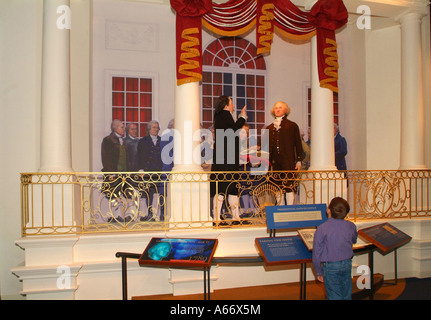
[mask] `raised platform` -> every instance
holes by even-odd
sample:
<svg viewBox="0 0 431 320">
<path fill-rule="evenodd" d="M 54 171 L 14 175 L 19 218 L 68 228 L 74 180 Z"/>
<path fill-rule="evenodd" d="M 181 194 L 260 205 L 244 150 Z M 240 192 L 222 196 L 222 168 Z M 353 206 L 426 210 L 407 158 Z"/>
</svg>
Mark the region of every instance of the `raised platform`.
<svg viewBox="0 0 431 320">
<path fill-rule="evenodd" d="M 93 299 L 122 299 L 121 259 L 115 256 L 117 252 L 129 252 L 142 253 L 152 237 L 165 237 L 216 238 L 220 241 L 216 253 L 216 257 L 247 256 L 254 256 L 258 254 L 255 244 L 255 238 L 268 236 L 267 228 L 233 228 L 224 230 L 210 229 L 187 230 L 174 232 L 134 233 L 117 233 L 93 235 L 30 237 L 17 240 L 16 244 L 25 251 L 25 263 L 10 270 L 17 276 L 17 281 L 22 281 L 23 289 L 21 293 L 28 299 L 74 299 L 78 300 Z M 128 299 L 140 296 L 170 295 L 179 296 L 198 294 L 203 296 L 203 271 L 185 270 L 169 268 L 154 268 L 140 267 L 137 260 L 129 259 L 127 263 L 128 269 Z M 358 229 L 387 221 L 413 237 L 412 241 L 398 249 L 398 278 L 416 277 L 420 278 L 431 277 L 431 219 L 419 219 L 377 220 L 356 222 Z M 216 291 L 233 288 L 252 287 L 294 283 L 299 282 L 299 265 L 266 267 L 261 265 L 240 266 L 214 265 L 211 269 L 211 300 Z M 374 274 L 381 273 L 387 281 L 394 278 L 394 257 L 392 252 L 386 255 L 374 252 Z M 354 256 L 352 276 L 358 275 L 356 267 L 369 264 L 367 255 Z M 314 280 L 314 270 L 310 264 L 307 264 L 307 280 Z M 277 233 L 278 236 L 297 234 L 296 232 Z M 295 293 L 293 299 L 298 299 L 300 295 Z"/>
</svg>

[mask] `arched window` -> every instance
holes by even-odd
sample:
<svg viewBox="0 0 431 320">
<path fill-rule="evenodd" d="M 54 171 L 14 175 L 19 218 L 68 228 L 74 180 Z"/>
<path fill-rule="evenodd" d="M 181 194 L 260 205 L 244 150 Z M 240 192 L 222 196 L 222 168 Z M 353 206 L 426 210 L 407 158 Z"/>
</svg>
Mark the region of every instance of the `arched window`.
<svg viewBox="0 0 431 320">
<path fill-rule="evenodd" d="M 247 105 L 247 122 L 251 129 L 257 129 L 258 135 L 265 124 L 265 87 L 266 65 L 264 58 L 256 54 L 257 50 L 255 46 L 250 42 L 240 37 L 224 37 L 215 40 L 208 45 L 203 54 L 202 108 L 202 123 L 204 128 L 209 128 L 213 123 L 213 119 L 214 111 L 213 107 L 216 100 L 220 95 L 226 95 L 231 96 L 239 114 L 244 105 Z"/>
</svg>

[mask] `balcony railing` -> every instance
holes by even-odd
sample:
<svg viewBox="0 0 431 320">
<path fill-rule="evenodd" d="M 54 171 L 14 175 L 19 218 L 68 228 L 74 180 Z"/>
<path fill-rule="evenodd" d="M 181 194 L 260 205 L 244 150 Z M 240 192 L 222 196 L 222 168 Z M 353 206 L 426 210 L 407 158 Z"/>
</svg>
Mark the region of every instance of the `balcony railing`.
<svg viewBox="0 0 431 320">
<path fill-rule="evenodd" d="M 329 203 L 334 196 L 341 196 L 349 201 L 351 208 L 348 220 L 431 217 L 430 200 L 430 170 L 419 171 L 321 171 L 247 172 L 175 172 L 131 173 L 21 173 L 22 236 L 40 235 L 83 234 L 106 232 L 137 231 L 167 231 L 176 229 L 223 228 L 247 228 L 266 226 L 265 206 L 283 204 L 282 190 L 293 191 L 295 204 Z M 230 201 L 228 196 L 219 201 L 214 201 L 217 206 L 213 211 L 214 202 L 211 196 L 211 184 L 217 192 L 223 183 L 237 187 L 239 203 Z M 237 204 L 240 219 L 233 219 Z"/>
</svg>

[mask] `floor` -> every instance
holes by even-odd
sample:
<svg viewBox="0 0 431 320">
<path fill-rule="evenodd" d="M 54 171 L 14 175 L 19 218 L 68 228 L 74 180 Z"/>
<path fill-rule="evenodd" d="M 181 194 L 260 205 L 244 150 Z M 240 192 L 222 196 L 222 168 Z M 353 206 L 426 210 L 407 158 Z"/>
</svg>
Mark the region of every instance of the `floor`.
<svg viewBox="0 0 431 320">
<path fill-rule="evenodd" d="M 299 300 L 300 296 L 300 288 L 299 283 L 287 283 L 282 284 L 236 288 L 211 291 L 210 299 L 213 300 Z M 383 276 L 377 274 L 375 280 L 379 287 L 377 291 L 374 295 L 374 300 L 394 300 L 402 294 L 406 286 L 406 279 L 399 279 L 395 285 L 393 280 L 387 283 L 384 281 Z M 307 281 L 306 290 L 306 300 L 325 300 L 325 292 L 324 285 L 315 281 Z M 179 296 L 169 295 L 161 295 L 137 297 L 132 298 L 135 300 L 203 300 L 203 294 L 198 294 Z M 353 298 L 359 300 L 359 291 L 354 285 Z M 363 297 L 362 300 L 368 300 L 370 297 Z M 353 279 L 355 285 L 357 279 Z"/>
</svg>

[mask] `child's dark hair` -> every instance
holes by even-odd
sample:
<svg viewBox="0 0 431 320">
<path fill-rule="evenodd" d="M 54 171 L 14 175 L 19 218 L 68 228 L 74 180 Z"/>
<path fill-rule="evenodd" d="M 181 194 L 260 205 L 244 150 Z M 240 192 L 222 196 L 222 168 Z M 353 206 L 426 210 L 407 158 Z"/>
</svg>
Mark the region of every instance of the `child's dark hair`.
<svg viewBox="0 0 431 320">
<path fill-rule="evenodd" d="M 331 200 L 331 201 L 328 207 L 331 213 L 331 217 L 335 219 L 343 219 L 346 217 L 350 210 L 350 206 L 346 200 L 340 197 L 336 197 Z"/>
</svg>

